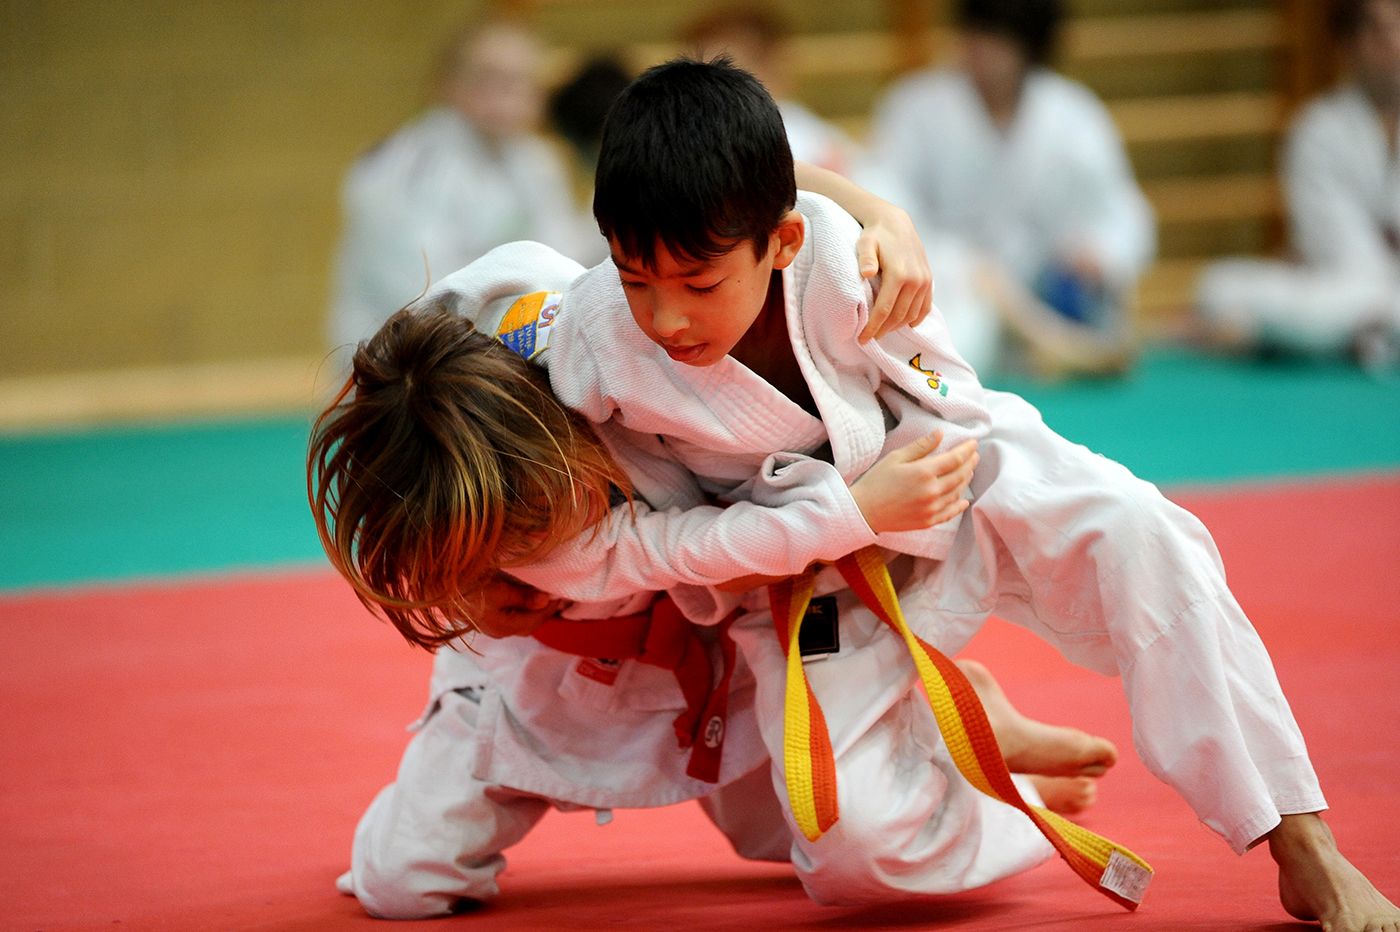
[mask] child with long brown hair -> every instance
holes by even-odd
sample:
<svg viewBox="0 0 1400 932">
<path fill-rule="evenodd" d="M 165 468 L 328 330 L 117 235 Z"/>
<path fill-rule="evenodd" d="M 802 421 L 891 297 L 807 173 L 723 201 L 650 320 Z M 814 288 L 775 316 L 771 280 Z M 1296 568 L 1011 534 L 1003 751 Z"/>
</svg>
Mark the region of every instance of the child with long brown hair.
<svg viewBox="0 0 1400 932">
<path fill-rule="evenodd" d="M 553 546 L 592 527 L 606 516 L 613 492 L 631 493 L 629 483 L 586 422 L 554 401 L 547 376 L 496 339 L 477 332 L 470 322 L 435 308 L 407 308 L 393 315 L 354 355 L 353 375 L 315 425 L 310 455 L 311 502 L 325 551 L 367 606 L 383 611 L 409 642 L 433 649 L 478 628 L 472 621 L 480 609 L 479 593 L 494 571 L 538 559 Z"/>
<path fill-rule="evenodd" d="M 587 422 L 554 399 L 546 375 L 498 339 L 479 333 L 471 322 L 430 302 L 402 309 L 355 352 L 352 376 L 314 427 L 308 466 L 309 494 L 326 554 L 368 607 L 384 612 L 408 641 L 430 649 L 482 629 L 482 591 L 498 571 L 539 563 L 559 546 L 584 533 L 598 533 L 614 504 L 626 504 L 627 514 L 617 522 L 669 548 L 650 577 L 650 589 L 703 580 L 715 584 L 750 574 L 791 575 L 815 560 L 833 560 L 898 523 L 936 523 L 964 510 L 963 493 L 977 459 L 973 442 L 895 473 L 897 468 L 933 449 L 938 439 L 927 438 L 852 485 L 847 506 L 822 513 L 820 531 L 800 540 L 790 525 L 772 521 L 753 503 L 695 509 L 694 513 L 655 512 L 632 499 L 631 481 Z M 663 527 L 679 523 L 694 532 L 702 522 L 769 535 L 753 555 L 729 551 L 711 575 L 664 570 L 668 566 L 695 566 L 708 539 L 704 532 L 679 536 Z M 639 540 L 612 538 L 609 556 L 615 563 L 629 562 L 628 544 Z M 821 492 L 845 489 L 833 470 Z"/>
</svg>

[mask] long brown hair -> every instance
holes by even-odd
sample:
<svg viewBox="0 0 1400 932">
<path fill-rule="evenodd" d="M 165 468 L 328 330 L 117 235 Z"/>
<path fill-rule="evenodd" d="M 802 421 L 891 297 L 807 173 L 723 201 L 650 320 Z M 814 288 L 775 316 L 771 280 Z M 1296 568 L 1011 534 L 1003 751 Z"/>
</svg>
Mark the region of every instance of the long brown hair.
<svg viewBox="0 0 1400 932">
<path fill-rule="evenodd" d="M 320 539 L 330 560 L 368 607 L 382 611 L 409 642 L 431 649 L 472 630 L 480 590 L 494 569 L 532 562 L 561 542 L 597 524 L 607 513 L 611 491 L 628 483 L 587 423 L 554 399 L 546 375 L 496 339 L 476 331 L 471 322 L 435 306 L 411 306 L 393 314 L 376 335 L 356 348 L 351 377 L 314 426 L 307 457 L 308 492 Z"/>
</svg>

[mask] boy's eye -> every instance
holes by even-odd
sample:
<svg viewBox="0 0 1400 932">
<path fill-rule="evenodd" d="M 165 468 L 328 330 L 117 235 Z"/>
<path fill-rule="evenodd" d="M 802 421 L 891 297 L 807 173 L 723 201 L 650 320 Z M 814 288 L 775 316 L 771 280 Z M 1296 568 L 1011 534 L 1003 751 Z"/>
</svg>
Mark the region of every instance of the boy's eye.
<svg viewBox="0 0 1400 932">
<path fill-rule="evenodd" d="M 709 286 L 703 287 L 687 284 L 687 289 L 698 294 L 706 294 L 714 292 L 718 287 L 721 282 L 717 282 Z"/>
<path fill-rule="evenodd" d="M 639 289 L 645 287 L 645 283 L 637 281 L 630 281 L 623 279 L 621 282 L 623 289 Z"/>
</svg>

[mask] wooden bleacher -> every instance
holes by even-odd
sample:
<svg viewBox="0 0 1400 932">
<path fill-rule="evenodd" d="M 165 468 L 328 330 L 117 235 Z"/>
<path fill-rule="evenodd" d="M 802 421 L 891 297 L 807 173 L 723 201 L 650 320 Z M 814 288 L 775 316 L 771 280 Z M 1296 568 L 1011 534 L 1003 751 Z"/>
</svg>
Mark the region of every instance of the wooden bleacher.
<svg viewBox="0 0 1400 932">
<path fill-rule="evenodd" d="M 63 4 L 20 5 L 0 59 L 13 138 L 0 154 L 1 234 L 10 247 L 0 290 L 0 432 L 122 418 L 305 408 L 323 371 L 322 317 L 327 298 L 327 268 L 339 230 L 337 186 L 353 158 L 421 107 L 438 46 L 472 10 L 496 5 L 531 19 L 555 50 L 550 70 L 561 81 L 587 53 L 612 50 L 639 68 L 675 54 L 674 36 L 711 0 L 430 0 L 406 6 L 364 0 L 328 5 L 299 0 L 270 5 L 210 0 L 176 6 L 157 19 L 84 17 Z M 1057 65 L 1103 97 L 1122 131 L 1139 178 L 1160 219 L 1160 261 L 1142 283 L 1140 304 L 1149 327 L 1189 305 L 1200 265 L 1219 254 L 1267 252 L 1283 244 L 1273 156 L 1281 130 L 1296 104 L 1329 82 L 1337 69 L 1325 41 L 1324 3 L 1312 0 L 1069 0 L 1072 12 Z M 791 52 L 797 95 L 821 115 L 862 136 L 873 107 L 892 79 L 953 49 L 947 13 L 955 0 L 771 0 L 797 29 Z"/>
<path fill-rule="evenodd" d="M 1160 260 L 1140 284 L 1140 309 L 1149 330 L 1188 308 L 1196 275 L 1203 264 L 1225 251 L 1265 252 L 1280 247 L 1281 209 L 1273 152 L 1291 109 L 1326 78 L 1319 66 L 1317 5 L 1301 0 L 1222 0 L 1214 10 L 1173 10 L 1170 0 L 1117 0 L 1110 15 L 1086 13 L 1072 16 L 1062 37 L 1058 66 L 1101 94 L 1118 124 L 1147 195 L 1157 211 L 1161 236 Z M 920 26 L 914 32 L 875 28 L 802 32 L 790 42 L 790 65 L 805 103 L 858 138 L 863 138 L 877 94 L 913 60 L 935 61 L 953 49 L 953 32 L 922 4 L 886 0 L 883 20 Z M 675 42 L 662 39 L 626 43 L 621 57 L 638 70 L 679 53 Z M 551 11 L 549 22 L 583 22 L 600 6 L 576 0 L 536 0 L 531 12 Z M 563 75 L 586 49 L 563 43 L 554 67 Z M 1298 81 L 1299 61 L 1319 73 L 1310 80 Z M 694 5 L 684 5 L 672 21 L 682 21 Z"/>
</svg>

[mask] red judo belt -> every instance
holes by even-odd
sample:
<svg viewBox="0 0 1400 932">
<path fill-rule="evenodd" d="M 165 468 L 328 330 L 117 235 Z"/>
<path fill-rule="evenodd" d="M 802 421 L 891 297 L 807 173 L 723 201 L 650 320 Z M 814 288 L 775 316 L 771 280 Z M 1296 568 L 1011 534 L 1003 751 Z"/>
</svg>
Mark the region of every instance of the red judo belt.
<svg viewBox="0 0 1400 932">
<path fill-rule="evenodd" d="M 532 635 L 545 645 L 562 652 L 589 658 L 632 659 L 673 672 L 688 706 L 673 721 L 680 748 L 692 748 L 686 772 L 690 777 L 712 783 L 718 783 L 726 721 L 729 687 L 735 660 L 735 645 L 729 633 L 734 614 L 718 625 L 723 668 L 718 684 L 714 682 L 714 672 L 704 644 L 696 635 L 696 626 L 688 621 L 670 598 L 662 597 L 646 613 L 604 620 L 575 621 L 555 618 L 538 626 Z"/>
<path fill-rule="evenodd" d="M 1130 851 L 1043 808 L 1027 805 L 1014 785 L 977 694 L 963 673 L 949 658 L 917 636 L 907 626 L 880 550 L 872 546 L 842 558 L 836 564 L 847 584 L 876 616 L 904 639 L 917 668 L 950 755 L 963 776 L 978 790 L 1025 813 L 1078 875 L 1108 897 L 1132 911 L 1140 903 L 1153 874 L 1149 865 Z M 826 723 L 806 676 L 799 649 L 799 631 L 814 589 L 815 572 L 810 570 L 768 588 L 775 627 L 787 658 L 785 710 L 784 760 L 790 804 L 799 829 L 814 842 L 839 819 L 835 761 Z"/>
</svg>

